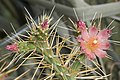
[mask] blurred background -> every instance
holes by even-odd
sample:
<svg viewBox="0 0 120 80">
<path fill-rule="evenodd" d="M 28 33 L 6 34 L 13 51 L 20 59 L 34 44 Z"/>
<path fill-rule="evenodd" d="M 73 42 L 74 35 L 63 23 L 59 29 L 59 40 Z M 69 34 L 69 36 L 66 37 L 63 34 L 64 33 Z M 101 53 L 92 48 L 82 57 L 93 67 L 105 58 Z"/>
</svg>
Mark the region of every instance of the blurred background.
<svg viewBox="0 0 120 80">
<path fill-rule="evenodd" d="M 5 32 L 4 33 L 3 29 L 9 34 L 10 34 L 14 31 L 13 30 L 11 26 L 11 23 L 17 31 L 18 32 L 24 33 L 24 28 L 25 30 L 27 26 L 25 25 L 26 23 L 25 15 L 27 15 L 26 11 L 25 11 L 24 7 L 28 10 L 32 17 L 35 19 L 40 15 L 41 15 L 44 10 L 48 12 L 50 12 L 54 5 L 56 6 L 55 11 L 54 9 L 53 17 L 56 19 L 60 17 L 63 13 L 66 17 L 70 17 L 72 20 L 76 21 L 76 17 L 74 13 L 73 8 L 75 8 L 79 18 L 84 20 L 85 22 L 89 24 L 97 11 L 98 16 L 97 14 L 96 19 L 102 14 L 103 18 L 102 19 L 102 26 L 104 27 L 108 26 L 111 22 L 113 19 L 114 21 L 110 27 L 116 26 L 115 27 L 113 30 L 113 34 L 114 33 L 111 38 L 111 40 L 114 40 L 119 41 L 119 42 L 113 43 L 111 43 L 111 50 L 107 53 L 112 56 L 113 60 L 105 60 L 105 64 L 106 70 L 108 73 L 111 72 L 115 74 L 112 74 L 112 79 L 110 80 L 120 80 L 120 5 L 120 0 L 0 0 L 0 49 L 1 52 L 3 51 L 2 48 L 8 43 Z M 60 30 L 57 32 L 61 35 L 64 35 L 61 33 L 71 34 L 69 31 Z M 68 25 L 65 24 L 61 25 L 66 27 Z M 1 55 L 2 53 L 0 53 Z M 63 21 L 64 23 L 64 20 Z"/>
</svg>

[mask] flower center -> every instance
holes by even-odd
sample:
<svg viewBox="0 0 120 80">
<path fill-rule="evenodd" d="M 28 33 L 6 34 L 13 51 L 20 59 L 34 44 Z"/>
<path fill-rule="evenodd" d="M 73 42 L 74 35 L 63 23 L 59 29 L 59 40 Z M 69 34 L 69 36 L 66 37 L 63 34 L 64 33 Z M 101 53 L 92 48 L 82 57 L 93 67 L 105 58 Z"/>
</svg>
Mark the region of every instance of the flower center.
<svg viewBox="0 0 120 80">
<path fill-rule="evenodd" d="M 95 40 L 94 39 L 93 44 L 97 44 L 97 42 L 99 41 Z"/>
<path fill-rule="evenodd" d="M 86 44 L 86 47 L 89 49 L 93 52 L 98 48 L 98 42 L 96 38 L 92 38 L 88 40 Z"/>
</svg>

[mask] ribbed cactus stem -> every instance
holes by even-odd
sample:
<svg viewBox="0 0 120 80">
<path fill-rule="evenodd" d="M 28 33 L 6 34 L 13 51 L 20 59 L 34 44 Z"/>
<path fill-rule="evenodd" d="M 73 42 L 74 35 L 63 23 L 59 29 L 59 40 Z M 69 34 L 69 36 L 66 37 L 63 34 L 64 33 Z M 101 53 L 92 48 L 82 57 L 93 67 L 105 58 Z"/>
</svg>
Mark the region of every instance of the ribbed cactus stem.
<svg viewBox="0 0 120 80">
<path fill-rule="evenodd" d="M 74 77 L 76 76 L 70 76 L 66 75 L 69 74 L 68 70 L 66 69 L 67 68 L 62 66 L 59 58 L 55 56 L 53 51 L 51 47 L 50 49 L 50 46 L 48 40 L 45 41 L 47 42 L 41 43 L 41 45 L 43 49 L 42 53 L 44 54 L 44 57 L 47 62 L 52 65 L 53 63 L 54 70 L 59 74 L 62 76 L 63 80 L 76 80 Z"/>
</svg>

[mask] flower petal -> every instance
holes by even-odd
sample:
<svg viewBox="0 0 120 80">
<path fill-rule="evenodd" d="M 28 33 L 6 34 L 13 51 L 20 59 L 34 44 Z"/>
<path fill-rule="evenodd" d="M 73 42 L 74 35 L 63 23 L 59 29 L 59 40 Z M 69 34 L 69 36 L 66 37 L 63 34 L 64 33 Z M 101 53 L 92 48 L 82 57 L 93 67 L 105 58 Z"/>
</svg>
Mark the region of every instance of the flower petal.
<svg viewBox="0 0 120 80">
<path fill-rule="evenodd" d="M 82 30 L 81 34 L 83 39 L 86 41 L 89 39 L 89 35 L 87 29 L 83 30 Z"/>
<path fill-rule="evenodd" d="M 111 33 L 111 30 L 107 29 L 103 29 L 105 30 L 101 30 L 98 34 L 98 36 L 97 34 L 98 39 L 104 39 L 104 40 L 109 38 Z"/>
<path fill-rule="evenodd" d="M 48 24 L 48 19 L 47 19 L 41 24 L 41 28 L 44 30 L 47 29 L 49 25 Z"/>
<path fill-rule="evenodd" d="M 85 47 L 86 43 L 83 41 L 81 41 L 80 45 L 83 50 L 86 49 L 86 45 Z"/>
<path fill-rule="evenodd" d="M 85 54 L 89 60 L 92 60 L 96 58 L 95 54 L 92 52 L 90 51 L 92 50 L 86 49 L 84 50 Z"/>
<path fill-rule="evenodd" d="M 106 40 L 100 43 L 99 44 L 99 48 L 102 49 L 107 50 L 110 46 L 110 45 L 109 41 Z"/>
<path fill-rule="evenodd" d="M 8 45 L 5 47 L 7 50 L 12 51 L 18 51 L 18 48 L 16 43 L 10 45 Z"/>
<path fill-rule="evenodd" d="M 93 26 L 89 28 L 89 36 L 92 37 L 97 35 L 98 31 L 98 29 L 94 26 Z"/>
<path fill-rule="evenodd" d="M 77 20 L 77 27 L 79 31 L 84 30 L 86 27 L 85 23 L 83 21 L 79 20 L 78 22 Z"/>
<path fill-rule="evenodd" d="M 98 49 L 95 51 L 95 55 L 96 55 L 101 58 L 104 58 L 106 55 L 107 54 L 106 51 L 100 50 L 102 49 Z"/>
<path fill-rule="evenodd" d="M 76 38 L 78 42 L 79 42 L 83 41 L 83 37 L 82 39 L 81 35 L 80 35 Z"/>
</svg>

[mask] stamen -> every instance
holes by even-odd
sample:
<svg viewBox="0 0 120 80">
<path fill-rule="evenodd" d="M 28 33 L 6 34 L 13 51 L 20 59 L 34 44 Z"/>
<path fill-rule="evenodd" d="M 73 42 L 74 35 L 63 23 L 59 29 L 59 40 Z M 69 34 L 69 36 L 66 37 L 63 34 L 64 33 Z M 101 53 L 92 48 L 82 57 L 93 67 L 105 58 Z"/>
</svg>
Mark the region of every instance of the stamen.
<svg viewBox="0 0 120 80">
<path fill-rule="evenodd" d="M 95 40 L 93 42 L 94 44 L 98 44 L 96 43 L 99 41 Z"/>
</svg>

